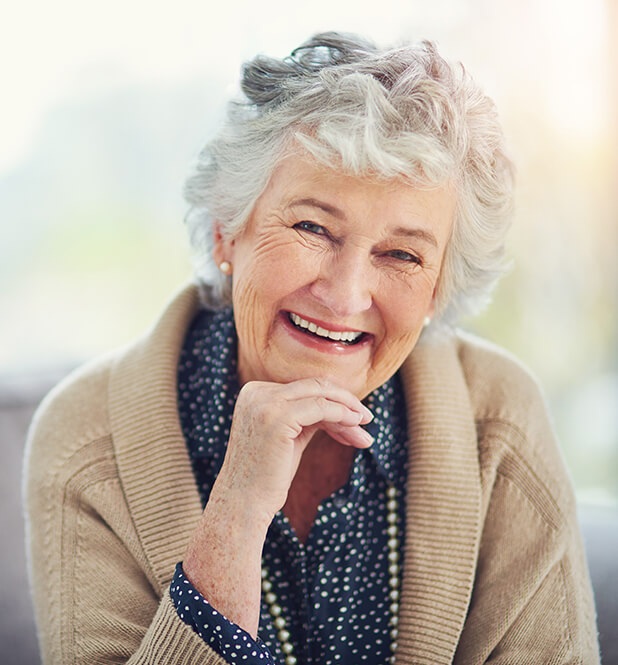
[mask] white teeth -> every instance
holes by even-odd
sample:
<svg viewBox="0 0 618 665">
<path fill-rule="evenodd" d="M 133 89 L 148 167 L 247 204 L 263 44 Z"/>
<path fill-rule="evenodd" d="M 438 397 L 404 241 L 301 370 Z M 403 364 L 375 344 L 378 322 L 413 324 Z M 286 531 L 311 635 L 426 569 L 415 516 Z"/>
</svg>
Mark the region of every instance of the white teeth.
<svg viewBox="0 0 618 665">
<path fill-rule="evenodd" d="M 344 332 L 330 331 L 318 326 L 317 325 L 302 318 L 298 315 L 294 313 L 290 313 L 290 318 L 293 323 L 300 328 L 308 330 L 318 336 L 330 339 L 335 341 L 354 342 L 364 333 L 359 332 L 349 331 Z"/>
</svg>

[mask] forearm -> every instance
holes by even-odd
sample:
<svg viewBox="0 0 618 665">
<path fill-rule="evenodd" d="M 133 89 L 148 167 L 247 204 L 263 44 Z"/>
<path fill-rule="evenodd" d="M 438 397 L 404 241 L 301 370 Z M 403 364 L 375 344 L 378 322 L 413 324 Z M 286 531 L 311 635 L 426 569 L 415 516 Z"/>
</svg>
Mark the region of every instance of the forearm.
<svg viewBox="0 0 618 665">
<path fill-rule="evenodd" d="M 188 546 L 183 563 L 185 575 L 214 608 L 228 619 L 248 632 L 254 639 L 257 635 L 260 612 L 261 586 L 261 559 L 263 546 L 270 520 L 263 516 L 257 516 L 245 500 L 225 492 L 217 492 L 216 484 L 199 524 Z"/>
</svg>

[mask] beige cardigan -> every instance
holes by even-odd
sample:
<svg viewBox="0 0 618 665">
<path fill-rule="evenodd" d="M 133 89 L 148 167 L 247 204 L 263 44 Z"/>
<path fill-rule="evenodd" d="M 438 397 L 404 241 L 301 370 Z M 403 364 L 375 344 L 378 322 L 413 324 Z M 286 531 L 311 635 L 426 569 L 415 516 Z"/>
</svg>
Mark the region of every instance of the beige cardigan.
<svg viewBox="0 0 618 665">
<path fill-rule="evenodd" d="M 511 358 L 474 340 L 456 336 L 441 341 L 420 343 L 401 369 L 408 403 L 410 446 L 405 554 L 397 664 L 476 664 L 599 663 L 591 589 L 576 519 L 572 489 L 535 383 Z M 195 287 L 189 287 L 174 299 L 152 331 L 127 349 L 81 369 L 48 395 L 34 420 L 27 448 L 25 485 L 31 579 L 44 662 L 53 664 L 144 663 L 223 665 L 223 661 L 177 616 L 166 589 L 201 512 L 200 500 L 177 415 L 175 376 L 183 336 L 199 304 Z"/>
</svg>

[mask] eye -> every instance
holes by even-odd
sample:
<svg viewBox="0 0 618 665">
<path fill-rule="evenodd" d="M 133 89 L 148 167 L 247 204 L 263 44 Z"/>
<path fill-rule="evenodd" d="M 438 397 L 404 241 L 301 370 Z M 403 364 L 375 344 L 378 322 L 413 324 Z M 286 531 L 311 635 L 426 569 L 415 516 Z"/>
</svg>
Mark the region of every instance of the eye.
<svg viewBox="0 0 618 665">
<path fill-rule="evenodd" d="M 318 224 L 314 223 L 310 221 L 302 221 L 295 224 L 293 228 L 309 232 L 313 234 L 320 235 L 329 235 L 326 228 Z"/>
<path fill-rule="evenodd" d="M 391 250 L 386 254 L 390 257 L 403 262 L 415 264 L 419 265 L 423 264 L 421 258 L 416 255 L 404 250 Z"/>
</svg>

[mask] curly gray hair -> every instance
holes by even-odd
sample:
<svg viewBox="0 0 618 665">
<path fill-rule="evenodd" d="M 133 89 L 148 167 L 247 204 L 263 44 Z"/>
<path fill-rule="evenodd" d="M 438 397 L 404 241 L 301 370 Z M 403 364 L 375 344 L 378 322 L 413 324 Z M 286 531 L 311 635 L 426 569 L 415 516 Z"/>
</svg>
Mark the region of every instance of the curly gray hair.
<svg viewBox="0 0 618 665">
<path fill-rule="evenodd" d="M 426 42 L 383 50 L 355 35 L 331 32 L 315 35 L 282 60 L 259 55 L 243 66 L 241 85 L 244 98 L 230 102 L 226 120 L 218 135 L 202 149 L 193 174 L 186 180 L 185 197 L 190 206 L 186 218 L 195 259 L 195 271 L 204 302 L 213 308 L 231 303 L 231 281 L 218 270 L 212 256 L 214 219 L 227 238 L 239 234 L 278 162 L 300 145 L 322 163 L 353 175 L 390 179 L 399 178 L 418 186 L 437 186 L 452 182 L 457 195 L 456 218 L 436 291 L 436 319 L 449 324 L 465 314 L 475 313 L 488 301 L 490 293 L 504 267 L 504 246 L 512 209 L 513 167 L 505 152 L 502 131 L 493 101 L 480 90 L 461 65 L 450 65 L 440 56 L 433 42 Z"/>
</svg>

